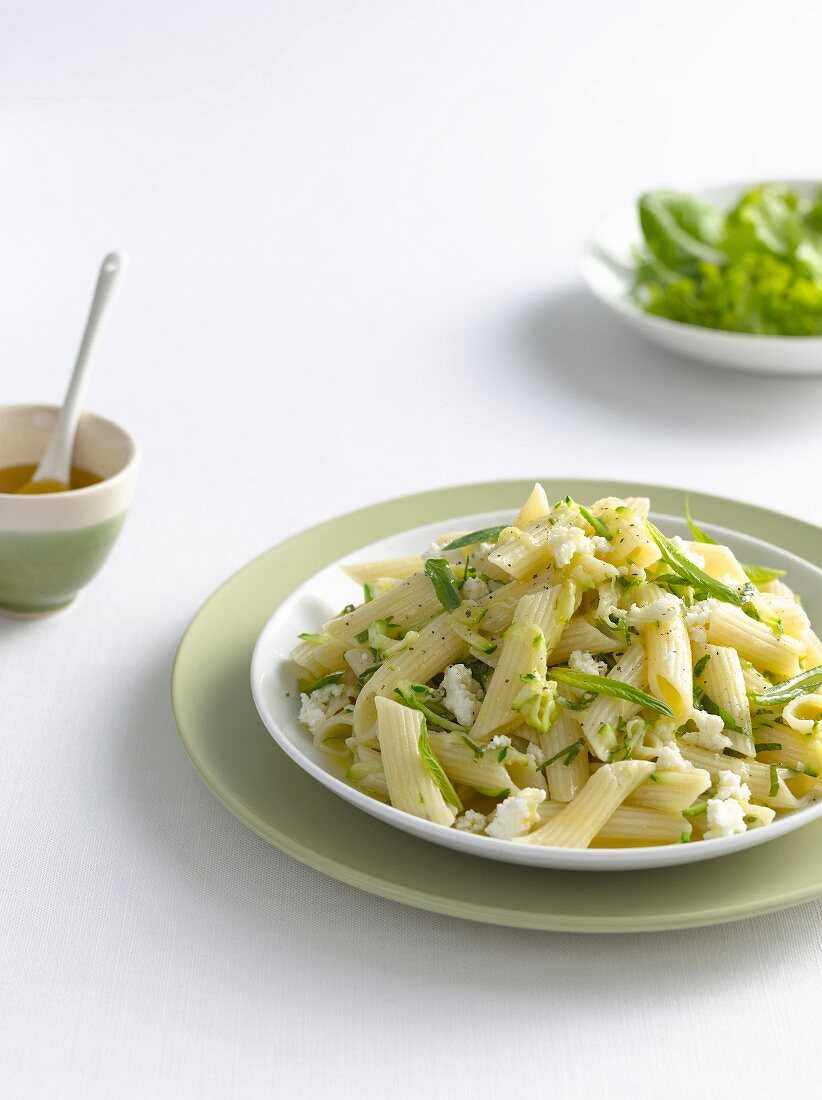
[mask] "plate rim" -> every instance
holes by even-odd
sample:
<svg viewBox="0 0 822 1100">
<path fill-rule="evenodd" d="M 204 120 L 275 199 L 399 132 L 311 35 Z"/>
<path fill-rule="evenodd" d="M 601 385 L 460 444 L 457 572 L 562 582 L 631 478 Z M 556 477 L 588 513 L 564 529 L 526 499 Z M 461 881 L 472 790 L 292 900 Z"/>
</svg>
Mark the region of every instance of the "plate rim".
<svg viewBox="0 0 822 1100">
<path fill-rule="evenodd" d="M 526 911 L 485 903 L 463 901 L 352 868 L 305 845 L 263 819 L 241 801 L 200 759 L 181 715 L 180 699 L 182 663 L 194 632 L 215 599 L 243 575 L 274 552 L 284 552 L 297 541 L 356 517 L 376 516 L 388 506 L 409 507 L 458 492 L 508 490 L 523 492 L 535 481 L 572 483 L 602 486 L 605 482 L 590 478 L 554 475 L 546 478 L 514 478 L 455 484 L 391 497 L 333 516 L 296 532 L 256 555 L 231 574 L 202 601 L 184 630 L 173 661 L 170 682 L 170 700 L 178 736 L 199 778 L 235 818 L 266 842 L 329 877 L 384 898 L 443 915 L 485 923 L 537 930 L 596 933 L 665 931 L 731 922 L 795 906 L 822 896 L 822 876 L 817 883 L 767 897 L 718 906 L 709 906 L 690 912 L 617 917 L 586 916 Z M 757 504 L 674 485 L 664 485 L 608 479 L 607 483 L 614 492 L 646 495 L 676 493 L 695 498 L 714 507 L 743 507 L 748 514 L 786 523 L 804 537 L 822 536 L 822 528 L 807 520 Z M 535 874 L 565 873 L 546 868 L 533 868 Z M 666 874 L 667 868 L 659 868 L 646 873 Z M 396 532 L 394 525 L 383 537 Z"/>
</svg>

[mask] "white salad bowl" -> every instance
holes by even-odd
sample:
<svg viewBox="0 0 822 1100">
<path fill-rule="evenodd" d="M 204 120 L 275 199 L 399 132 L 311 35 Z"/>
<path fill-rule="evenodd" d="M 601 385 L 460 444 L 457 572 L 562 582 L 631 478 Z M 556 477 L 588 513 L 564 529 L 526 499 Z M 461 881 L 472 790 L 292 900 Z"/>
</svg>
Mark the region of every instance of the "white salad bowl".
<svg viewBox="0 0 822 1100">
<path fill-rule="evenodd" d="M 265 626 L 255 646 L 251 667 L 251 689 L 260 718 L 280 748 L 301 768 L 336 795 L 382 821 L 429 842 L 485 858 L 537 867 L 589 871 L 616 871 L 673 866 L 718 857 L 774 840 L 822 816 L 822 801 L 813 803 L 772 823 L 731 837 L 655 847 L 572 849 L 530 846 L 447 828 L 405 813 L 366 795 L 345 781 L 343 768 L 333 758 L 315 747 L 307 731 L 298 724 L 300 700 L 290 653 L 300 632 L 316 631 L 342 607 L 358 599 L 359 589 L 339 568 L 345 562 L 379 560 L 421 552 L 440 536 L 454 530 L 475 530 L 512 521 L 510 516 L 496 512 L 464 516 L 406 531 L 374 543 L 318 572 L 284 601 Z M 785 569 L 792 585 L 802 596 L 804 605 L 813 622 L 822 620 L 822 571 L 804 559 L 750 536 L 706 524 L 704 529 L 733 549 L 740 559 Z M 652 512 L 650 518 L 668 534 L 689 535 L 683 519 Z"/>
<path fill-rule="evenodd" d="M 631 299 L 630 292 L 635 250 L 643 241 L 636 207 L 634 203 L 616 210 L 601 221 L 579 261 L 580 276 L 591 292 L 622 321 L 643 337 L 678 354 L 732 368 L 773 374 L 805 375 L 822 373 L 822 337 L 756 335 L 715 330 L 647 314 Z M 762 181 L 727 185 L 689 192 L 722 209 L 730 209 L 744 193 Z M 810 199 L 820 186 L 820 181 L 788 180 L 780 182 Z"/>
</svg>

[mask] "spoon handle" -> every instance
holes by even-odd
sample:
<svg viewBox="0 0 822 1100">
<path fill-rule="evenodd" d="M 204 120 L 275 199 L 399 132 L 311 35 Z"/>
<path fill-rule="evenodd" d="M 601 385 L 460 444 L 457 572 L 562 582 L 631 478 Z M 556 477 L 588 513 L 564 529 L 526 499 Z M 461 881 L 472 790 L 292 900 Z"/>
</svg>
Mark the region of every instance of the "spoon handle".
<svg viewBox="0 0 822 1100">
<path fill-rule="evenodd" d="M 72 376 L 46 452 L 34 476 L 34 480 L 54 479 L 65 484 L 69 484 L 74 438 L 82 410 L 92 365 L 107 314 L 127 268 L 127 256 L 119 253 L 110 253 L 103 260 Z"/>
</svg>

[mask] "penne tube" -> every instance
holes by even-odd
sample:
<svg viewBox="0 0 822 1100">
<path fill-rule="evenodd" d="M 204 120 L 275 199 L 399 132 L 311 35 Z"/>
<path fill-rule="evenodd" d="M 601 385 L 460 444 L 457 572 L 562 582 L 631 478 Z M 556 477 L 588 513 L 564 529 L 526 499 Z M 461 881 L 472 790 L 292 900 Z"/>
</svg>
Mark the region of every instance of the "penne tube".
<svg viewBox="0 0 822 1100">
<path fill-rule="evenodd" d="M 359 737 L 367 737 L 370 730 L 376 720 L 375 698 L 379 696 L 391 697 L 396 687 L 404 680 L 420 683 L 425 683 L 466 654 L 468 649 L 467 645 L 452 629 L 449 615 L 441 614 L 419 632 L 419 636 L 408 648 L 384 662 L 364 685 L 356 701 L 354 709 L 354 733 Z"/>
<path fill-rule="evenodd" d="M 498 759 L 498 751 L 487 750 L 479 756 L 459 734 L 432 732 L 428 733 L 431 747 L 446 773 L 452 781 L 472 788 L 481 794 L 497 798 L 507 797 L 516 787 L 504 765 Z"/>
<path fill-rule="evenodd" d="M 775 635 L 767 625 L 748 616 L 740 608 L 724 603 L 719 603 L 712 609 L 707 627 L 707 640 L 710 644 L 734 648 L 741 658 L 749 661 L 758 670 L 776 675 L 780 679 L 789 679 L 800 672 L 799 658 L 806 648 L 805 643 L 784 635 Z"/>
<path fill-rule="evenodd" d="M 711 700 L 728 713 L 736 725 L 740 727 L 741 733 L 726 727 L 724 734 L 731 739 L 731 748 L 753 758 L 755 754 L 752 733 L 752 722 L 744 674 L 739 655 L 735 649 L 706 644 L 703 656 L 707 658 L 701 677 L 701 683 Z"/>
<path fill-rule="evenodd" d="M 521 508 L 514 521 L 513 526 L 521 530 L 526 528 L 530 524 L 546 516 L 551 510 L 544 488 L 536 482 L 531 493 Z"/>
<path fill-rule="evenodd" d="M 525 837 L 518 838 L 513 842 L 533 845 L 576 848 L 587 848 L 619 806 L 654 769 L 652 762 L 638 761 L 621 761 L 602 765 L 590 778 L 573 800 L 563 806 L 553 819 Z"/>
<path fill-rule="evenodd" d="M 682 810 L 692 805 L 711 785 L 711 776 L 708 771 L 700 768 L 689 768 L 684 770 L 656 769 L 633 793 L 628 800 L 630 804 L 671 814 L 681 814 Z"/>
<path fill-rule="evenodd" d="M 683 757 L 695 766 L 710 772 L 713 783 L 717 781 L 721 771 L 729 770 L 736 773 L 743 782 L 747 783 L 755 800 L 775 809 L 797 809 L 798 801 L 786 785 L 787 772 L 779 768 L 777 775 L 777 789 L 774 795 L 770 794 L 772 778 L 769 765 L 750 760 L 720 754 L 685 743 L 680 743 L 680 750 Z"/>
<path fill-rule="evenodd" d="M 593 839 L 589 847 L 595 848 L 610 847 L 631 847 L 679 843 L 690 838 L 692 826 L 680 813 L 662 812 L 658 810 L 626 803 L 617 808 Z M 551 821 L 563 809 L 563 802 L 552 801 L 543 803 L 539 809 L 540 821 Z"/>
<path fill-rule="evenodd" d="M 420 573 L 423 569 L 423 563 L 421 557 L 414 555 L 367 563 L 347 563 L 342 566 L 342 570 L 359 585 L 371 584 L 383 578 L 388 578 L 394 580 L 404 580 L 416 573 Z"/>
<path fill-rule="evenodd" d="M 393 701 L 380 697 L 376 701 L 379 744 L 388 792 L 392 806 L 412 815 L 446 826 L 452 825 L 456 816 L 453 808 L 448 805 L 428 770 L 420 753 L 419 742 L 424 726 L 424 719 L 420 713 Z"/>
<path fill-rule="evenodd" d="M 572 760 L 567 757 L 558 759 L 544 768 L 543 773 L 548 785 L 550 796 L 554 801 L 562 803 L 570 802 L 587 781 L 589 774 L 589 759 L 587 746 L 583 745 L 581 750 L 572 755 Z M 539 736 L 539 745 L 547 761 L 579 741 L 582 736 L 581 728 L 576 720 L 569 714 L 561 711 L 558 719 L 547 733 Z"/>
<path fill-rule="evenodd" d="M 620 720 L 626 720 L 636 714 L 641 709 L 637 704 L 603 695 L 594 699 L 586 710 L 577 712 L 582 730 L 591 750 L 598 759 L 605 761 L 617 745 L 617 731 Z M 640 644 L 635 644 L 623 655 L 608 674 L 609 678 L 640 688 L 645 687 L 647 665 L 645 652 Z"/>
<path fill-rule="evenodd" d="M 369 602 L 361 605 L 349 613 L 330 620 L 325 627 L 328 633 L 347 642 L 346 648 L 356 642 L 358 636 L 376 620 L 389 620 L 402 629 L 416 628 L 428 622 L 443 609 L 430 579 L 424 572 L 413 575 Z"/>
</svg>

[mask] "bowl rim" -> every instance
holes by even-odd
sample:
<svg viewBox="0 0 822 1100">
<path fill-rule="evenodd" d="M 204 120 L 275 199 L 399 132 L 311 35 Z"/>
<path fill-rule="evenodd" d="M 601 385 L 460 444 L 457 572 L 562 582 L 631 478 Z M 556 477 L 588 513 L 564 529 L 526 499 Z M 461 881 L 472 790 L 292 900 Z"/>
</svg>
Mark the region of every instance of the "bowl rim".
<svg viewBox="0 0 822 1100">
<path fill-rule="evenodd" d="M 626 316 L 661 330 L 674 329 L 694 334 L 700 333 L 706 339 L 718 339 L 738 345 L 754 342 L 761 345 L 789 342 L 797 345 L 818 346 L 822 341 L 822 336 L 765 334 L 737 332 L 688 323 L 647 313 L 629 299 L 609 294 L 601 290 L 597 284 L 587 276 L 586 267 L 588 263 L 607 264 L 607 259 L 598 240 L 598 230 L 612 219 L 635 207 L 637 196 L 630 205 L 625 203 L 611 209 L 598 219 L 595 229 L 587 239 L 578 258 L 577 271 L 584 284 L 597 299 Z M 747 191 L 754 187 L 772 183 L 790 186 L 822 188 L 822 177 L 796 177 L 779 179 L 768 178 L 745 181 L 723 181 L 690 189 L 687 193 L 703 198 L 707 193 L 723 190 Z"/>
<path fill-rule="evenodd" d="M 81 419 L 86 417 L 118 432 L 124 439 L 130 452 L 124 466 L 114 474 L 89 486 L 44 494 L 25 494 L 0 492 L 0 502 L 14 500 L 21 507 L 33 506 L 49 500 L 82 499 L 107 490 L 124 482 L 133 474 L 142 457 L 140 447 L 130 432 L 115 421 L 91 410 L 83 410 Z M 33 404 L 20 403 L 0 406 L 0 418 L 6 413 L 35 413 L 42 412 L 58 414 L 62 406 L 37 403 Z"/>
</svg>

